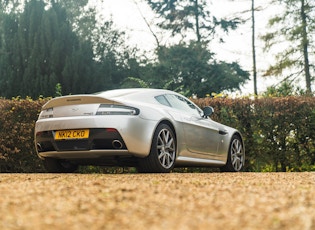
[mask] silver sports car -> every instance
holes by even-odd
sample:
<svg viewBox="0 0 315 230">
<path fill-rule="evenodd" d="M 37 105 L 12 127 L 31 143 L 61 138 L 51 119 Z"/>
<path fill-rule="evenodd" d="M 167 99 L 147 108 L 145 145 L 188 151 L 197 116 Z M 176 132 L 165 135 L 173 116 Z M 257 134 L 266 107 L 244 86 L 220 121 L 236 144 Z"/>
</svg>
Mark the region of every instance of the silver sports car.
<svg viewBox="0 0 315 230">
<path fill-rule="evenodd" d="M 202 110 L 191 101 L 180 94 L 171 91 L 158 89 L 117 89 L 89 95 L 73 95 L 54 98 L 43 105 L 35 129 L 35 142 L 38 155 L 43 161 L 45 167 L 48 172 L 74 172 L 79 165 L 128 166 L 135 166 L 139 172 L 150 172 L 165 173 L 169 172 L 175 167 L 218 167 L 222 171 L 234 172 L 243 170 L 245 159 L 245 150 L 243 140 L 239 131 L 211 120 L 209 116 L 213 113 L 212 107 L 206 107 Z"/>
</svg>

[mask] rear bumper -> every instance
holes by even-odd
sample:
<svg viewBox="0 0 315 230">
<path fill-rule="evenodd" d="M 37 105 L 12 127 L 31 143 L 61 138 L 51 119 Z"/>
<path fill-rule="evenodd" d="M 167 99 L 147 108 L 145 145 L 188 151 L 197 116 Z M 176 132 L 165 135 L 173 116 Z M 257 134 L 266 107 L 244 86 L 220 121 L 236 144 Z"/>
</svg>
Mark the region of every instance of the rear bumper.
<svg viewBox="0 0 315 230">
<path fill-rule="evenodd" d="M 126 146 L 120 135 L 117 130 L 113 129 L 107 129 L 89 129 L 89 137 L 84 139 L 73 139 L 55 140 L 54 135 L 55 137 L 55 130 L 49 131 L 37 132 L 35 138 L 37 146 L 37 151 L 41 152 L 46 151 L 58 151 L 77 150 L 81 150 L 104 149 L 126 149 Z"/>
<path fill-rule="evenodd" d="M 38 152 L 38 156 L 41 158 L 48 158 L 46 157 L 61 159 L 69 159 L 67 160 L 76 159 L 91 159 L 104 158 L 114 156 L 133 156 L 126 150 L 83 150 L 79 151 L 54 151 Z"/>
<path fill-rule="evenodd" d="M 144 157 L 149 154 L 152 141 L 152 137 L 157 123 L 156 121 L 143 119 L 138 116 L 82 116 L 78 117 L 68 117 L 37 120 L 35 127 L 35 144 L 39 157 L 73 158 L 95 158 L 103 156 L 128 155 L 139 157 Z M 69 140 L 64 140 L 60 141 L 54 140 L 54 132 L 58 130 L 66 130 L 69 129 L 90 129 L 90 135 L 89 139 Z M 113 146 L 113 141 L 117 140 L 121 143 L 121 147 Z M 115 133 L 105 133 L 108 129 L 118 131 Z"/>
</svg>

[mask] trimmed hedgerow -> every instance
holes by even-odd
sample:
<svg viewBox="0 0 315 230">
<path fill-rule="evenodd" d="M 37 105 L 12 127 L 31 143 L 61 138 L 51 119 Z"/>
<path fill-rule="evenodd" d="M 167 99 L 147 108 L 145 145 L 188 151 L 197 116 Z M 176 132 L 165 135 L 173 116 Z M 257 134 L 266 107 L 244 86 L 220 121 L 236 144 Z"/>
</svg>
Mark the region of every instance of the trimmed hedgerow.
<svg viewBox="0 0 315 230">
<path fill-rule="evenodd" d="M 248 98 L 234 99 L 224 98 L 226 99 L 219 99 L 213 98 L 201 99 L 194 101 L 201 107 L 209 105 L 215 108 L 215 113 L 213 119 L 222 123 L 239 129 L 243 135 L 245 142 L 247 163 L 245 168 L 249 171 L 298 171 L 315 170 L 315 97 L 282 97 L 280 98 L 261 98 L 253 100 Z"/>
<path fill-rule="evenodd" d="M 315 170 L 315 101 L 314 97 L 284 97 L 282 98 L 261 98 L 257 99 L 241 98 L 234 99 L 226 98 L 213 98 L 195 99 L 194 102 L 201 107 L 207 106 L 211 106 L 216 110 L 211 119 L 238 129 L 243 133 L 246 149 L 246 171 L 304 171 Z M 0 109 L 1 113 L 0 122 L 0 172 L 42 172 L 44 171 L 41 161 L 36 155 L 34 142 L 34 125 L 41 107 L 48 99 L 42 99 L 36 100 L 15 98 L 11 100 L 0 99 Z M 84 168 L 81 172 L 91 172 L 91 168 Z M 185 172 L 189 169 L 176 170 Z M 108 172 L 108 170 L 98 170 L 102 172 Z"/>
<path fill-rule="evenodd" d="M 37 156 L 35 151 L 34 140 L 34 125 L 42 105 L 46 100 L 41 99 L 34 101 L 28 98 L 26 99 L 15 98 L 11 100 L 0 99 L 0 109 L 1 113 L 0 120 L 0 172 L 37 172 L 44 171 L 41 162 Z"/>
</svg>

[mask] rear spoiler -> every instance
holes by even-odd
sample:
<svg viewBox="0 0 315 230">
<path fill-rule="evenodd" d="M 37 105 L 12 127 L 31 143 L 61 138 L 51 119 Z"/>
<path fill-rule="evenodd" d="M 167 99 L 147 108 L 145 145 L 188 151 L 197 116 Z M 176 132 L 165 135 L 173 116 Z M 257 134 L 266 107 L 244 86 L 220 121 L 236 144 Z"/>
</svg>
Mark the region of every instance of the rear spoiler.
<svg viewBox="0 0 315 230">
<path fill-rule="evenodd" d="M 73 95 L 58 97 L 52 99 L 46 103 L 42 106 L 42 109 L 46 109 L 55 107 L 60 106 L 74 105 L 85 104 L 96 104 L 100 103 L 109 104 L 116 104 L 121 105 L 122 103 L 108 99 L 99 96 L 91 95 L 87 95 L 81 94 L 83 95 Z"/>
</svg>

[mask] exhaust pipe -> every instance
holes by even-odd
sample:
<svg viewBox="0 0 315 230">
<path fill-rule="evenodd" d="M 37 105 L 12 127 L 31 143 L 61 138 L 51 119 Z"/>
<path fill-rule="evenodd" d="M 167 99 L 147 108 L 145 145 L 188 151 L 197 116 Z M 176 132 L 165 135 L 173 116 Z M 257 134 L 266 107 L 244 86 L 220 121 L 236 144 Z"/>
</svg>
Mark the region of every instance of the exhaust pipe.
<svg viewBox="0 0 315 230">
<path fill-rule="evenodd" d="M 121 142 L 122 141 L 117 140 L 113 140 L 112 142 L 112 146 L 116 149 L 120 149 L 124 146 L 123 145 Z"/>
<path fill-rule="evenodd" d="M 37 146 L 38 153 L 39 152 L 43 150 L 41 144 L 39 143 L 36 144 Z"/>
</svg>

